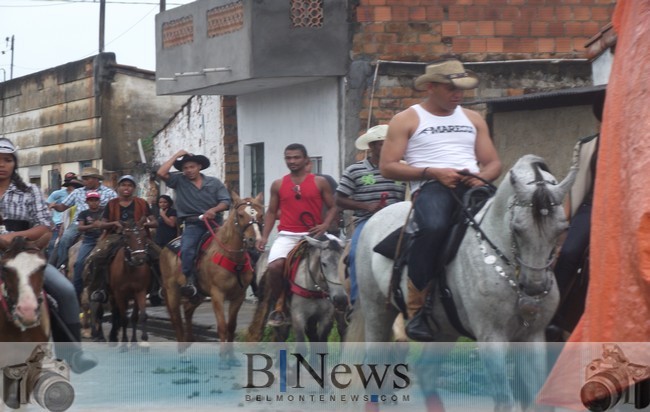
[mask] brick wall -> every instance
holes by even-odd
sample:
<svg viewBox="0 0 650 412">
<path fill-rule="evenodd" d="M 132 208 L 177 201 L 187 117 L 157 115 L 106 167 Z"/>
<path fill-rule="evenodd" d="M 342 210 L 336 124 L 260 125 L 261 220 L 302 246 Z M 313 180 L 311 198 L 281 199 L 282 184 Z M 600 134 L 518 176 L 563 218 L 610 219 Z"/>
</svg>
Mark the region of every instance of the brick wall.
<svg viewBox="0 0 650 412">
<path fill-rule="evenodd" d="M 224 96 L 222 100 L 222 114 L 224 134 L 225 171 L 225 183 L 230 190 L 234 191 L 240 195 L 239 178 L 239 164 L 238 141 L 237 115 L 236 104 L 236 96 Z"/>
<path fill-rule="evenodd" d="M 615 0 L 359 0 L 356 9 L 356 23 L 352 43 L 352 59 L 374 62 L 381 60 L 415 62 L 429 62 L 446 55 L 455 55 L 463 61 L 474 62 L 537 59 L 581 59 L 587 57 L 585 46 L 590 38 L 610 22 L 615 4 Z M 373 100 L 371 125 L 387 122 L 398 111 L 420 101 L 425 96 L 413 90 L 407 77 L 384 77 L 376 81 Z M 367 88 L 359 117 L 362 132 L 367 124 L 372 87 Z M 517 95 L 545 88 L 533 85 L 526 88 L 506 85 L 499 95 Z M 486 90 L 468 91 L 468 97 L 496 97 L 492 88 L 489 96 L 480 95 Z"/>
</svg>

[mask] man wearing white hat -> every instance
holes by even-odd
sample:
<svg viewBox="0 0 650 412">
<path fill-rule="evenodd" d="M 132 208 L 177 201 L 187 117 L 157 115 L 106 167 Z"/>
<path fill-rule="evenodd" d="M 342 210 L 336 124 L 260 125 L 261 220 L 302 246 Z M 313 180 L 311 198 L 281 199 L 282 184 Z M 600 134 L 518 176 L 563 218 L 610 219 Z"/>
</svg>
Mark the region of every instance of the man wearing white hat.
<svg viewBox="0 0 650 412">
<path fill-rule="evenodd" d="M 419 291 L 424 290 L 428 283 L 443 272 L 444 265 L 437 253 L 443 247 L 450 230 L 454 213 L 460 208 L 454 197 L 454 193 L 460 199 L 469 188 L 483 185 L 483 181 L 464 174 L 468 172 L 490 182 L 501 174 L 501 163 L 490 136 L 486 121 L 476 112 L 460 107 L 463 97 L 464 90 L 476 88 L 479 82 L 479 78 L 456 59 L 447 59 L 429 64 L 424 74 L 415 79 L 415 88 L 428 93 L 425 100 L 395 115 L 390 122 L 380 161 L 381 174 L 388 178 L 411 182 L 411 188 L 414 194 L 414 218 L 418 228 L 414 236 L 407 264 L 410 280 Z M 417 325 L 426 326 L 428 322 L 416 322 L 412 319 L 406 333 L 411 337 L 418 340 L 431 340 L 432 332 L 428 330 L 412 330 Z M 416 291 L 409 290 L 409 300 L 421 298 Z M 430 310 L 430 298 L 420 313 Z"/>
<path fill-rule="evenodd" d="M 350 304 L 354 304 L 358 294 L 355 263 L 356 247 L 361 231 L 370 217 L 385 206 L 404 200 L 405 194 L 405 185 L 386 178 L 381 175 L 379 169 L 380 154 L 389 125 L 378 125 L 371 128 L 356 140 L 355 145 L 358 150 L 367 150 L 367 158 L 348 166 L 344 171 L 336 191 L 336 202 L 340 209 L 354 210 L 354 221 L 355 229 L 351 239 L 348 265 L 350 277 Z"/>
</svg>

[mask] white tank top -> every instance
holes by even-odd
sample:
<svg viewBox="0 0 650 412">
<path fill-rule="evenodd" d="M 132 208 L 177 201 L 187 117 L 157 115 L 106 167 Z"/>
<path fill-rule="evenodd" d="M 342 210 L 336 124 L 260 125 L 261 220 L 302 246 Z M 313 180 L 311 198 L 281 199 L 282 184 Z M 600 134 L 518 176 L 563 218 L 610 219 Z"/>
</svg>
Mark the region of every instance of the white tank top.
<svg viewBox="0 0 650 412">
<path fill-rule="evenodd" d="M 409 139 L 404 158 L 408 164 L 415 167 L 452 168 L 460 170 L 465 169 L 476 174 L 479 170 L 475 152 L 476 129 L 459 105 L 450 116 L 436 116 L 424 109 L 421 104 L 411 106 L 418 114 L 420 121 L 418 127 Z M 418 189 L 425 181 L 414 181 L 410 184 L 413 192 Z"/>
</svg>

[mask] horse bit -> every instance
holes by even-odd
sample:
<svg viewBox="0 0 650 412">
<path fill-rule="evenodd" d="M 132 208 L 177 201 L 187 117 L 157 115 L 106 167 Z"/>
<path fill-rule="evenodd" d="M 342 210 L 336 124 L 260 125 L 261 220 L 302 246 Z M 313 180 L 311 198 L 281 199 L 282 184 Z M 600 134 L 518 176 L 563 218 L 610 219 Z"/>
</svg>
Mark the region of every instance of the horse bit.
<svg viewBox="0 0 650 412">
<path fill-rule="evenodd" d="M 534 295 L 527 294 L 516 280 L 519 275 L 521 267 L 536 271 L 547 271 L 552 265 L 555 260 L 555 254 L 552 252 L 546 264 L 542 267 L 538 267 L 525 263 L 521 257 L 514 233 L 513 226 L 514 214 L 513 210 L 515 206 L 522 207 L 532 207 L 533 203 L 525 203 L 518 200 L 516 195 L 513 200 L 508 206 L 508 210 L 511 214 L 509 228 L 510 228 L 511 250 L 513 256 L 516 263 L 514 263 L 495 245 L 479 227 L 478 223 L 472 219 L 469 224 L 475 229 L 475 234 L 479 244 L 479 248 L 483 256 L 483 260 L 485 264 L 493 266 L 497 274 L 506 280 L 518 297 L 517 308 L 525 327 L 529 327 L 531 322 L 535 320 L 539 312 L 540 303 L 549 293 L 553 285 L 553 277 L 550 277 L 546 283 L 544 290 Z M 502 266 L 497 264 L 498 259 L 501 259 L 506 265 L 513 268 L 514 276 L 507 273 Z M 493 250 L 495 254 L 489 254 L 484 239 Z M 539 212 L 545 217 L 548 213 L 548 209 L 543 209 Z M 540 184 L 543 182 L 533 182 L 532 183 Z M 555 206 L 555 202 L 550 205 Z"/>
</svg>

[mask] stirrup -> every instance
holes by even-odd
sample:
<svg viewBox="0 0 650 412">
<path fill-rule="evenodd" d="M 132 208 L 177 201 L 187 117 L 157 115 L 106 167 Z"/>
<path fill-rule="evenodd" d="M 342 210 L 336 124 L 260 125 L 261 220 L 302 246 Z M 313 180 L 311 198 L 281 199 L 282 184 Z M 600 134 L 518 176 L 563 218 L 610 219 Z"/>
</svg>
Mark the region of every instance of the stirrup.
<svg viewBox="0 0 650 412">
<path fill-rule="evenodd" d="M 423 342 L 430 342 L 435 341 L 435 331 L 431 329 L 431 328 L 426 318 L 426 312 L 423 307 L 413 316 L 407 324 L 405 330 L 406 335 L 412 340 Z"/>
<path fill-rule="evenodd" d="M 198 293 L 198 291 L 192 280 L 188 278 L 185 285 L 181 286 L 180 291 L 181 289 L 181 293 L 184 297 L 191 298 L 196 297 Z"/>
<path fill-rule="evenodd" d="M 108 301 L 108 297 L 106 292 L 102 289 L 98 289 L 93 292 L 92 293 L 90 297 L 90 301 L 98 303 L 107 303 Z"/>
<path fill-rule="evenodd" d="M 287 320 L 286 317 L 282 311 L 273 310 L 270 315 L 267 322 L 267 326 L 275 327 L 279 327 L 283 326 L 287 324 Z"/>
</svg>

